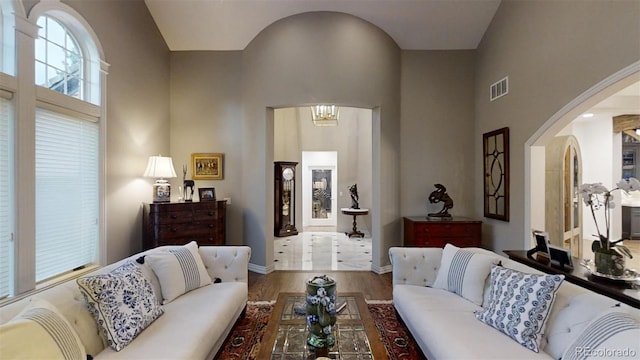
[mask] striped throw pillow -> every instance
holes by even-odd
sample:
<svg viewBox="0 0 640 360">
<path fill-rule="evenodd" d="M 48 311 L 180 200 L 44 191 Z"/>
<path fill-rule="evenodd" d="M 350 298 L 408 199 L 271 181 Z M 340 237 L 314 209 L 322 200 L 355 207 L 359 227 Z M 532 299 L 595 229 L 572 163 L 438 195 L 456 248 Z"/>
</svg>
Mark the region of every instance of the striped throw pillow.
<svg viewBox="0 0 640 360">
<path fill-rule="evenodd" d="M 640 358 L 640 320 L 632 315 L 617 307 L 615 307 L 604 312 L 591 321 L 580 335 L 567 347 L 562 356 L 562 360 L 579 360 L 593 358 Z"/>
<path fill-rule="evenodd" d="M 7 323 L 0 326 L 0 358 L 7 359 L 52 359 L 85 360 L 87 356 L 83 345 L 78 336 L 71 325 L 53 305 L 42 299 L 33 298 L 24 310 Z"/>
<path fill-rule="evenodd" d="M 213 283 L 206 269 L 198 251 L 198 247 L 196 242 L 191 242 L 181 247 L 172 247 L 167 250 L 153 251 L 147 254 L 145 258 L 158 278 L 163 298 L 163 304 L 167 304 L 181 295 L 198 288 Z"/>
<path fill-rule="evenodd" d="M 451 244 L 447 244 L 444 249 L 439 270 L 433 286 L 435 288 L 443 289 L 456 294 L 478 305 L 482 305 L 485 282 L 493 264 L 497 263 L 498 259 L 487 255 L 459 248 Z"/>
</svg>

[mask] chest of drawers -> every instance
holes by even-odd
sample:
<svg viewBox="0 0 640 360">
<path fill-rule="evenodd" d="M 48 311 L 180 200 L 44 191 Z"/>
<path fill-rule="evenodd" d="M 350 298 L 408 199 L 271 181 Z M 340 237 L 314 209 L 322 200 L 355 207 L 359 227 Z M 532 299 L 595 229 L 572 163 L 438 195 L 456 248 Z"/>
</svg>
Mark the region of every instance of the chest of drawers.
<svg viewBox="0 0 640 360">
<path fill-rule="evenodd" d="M 430 220 L 425 217 L 404 217 L 404 246 L 427 247 L 444 247 L 447 242 L 459 247 L 480 247 L 481 243 L 481 228 L 482 222 L 480 221 L 462 217 L 454 217 L 449 220 Z"/>
<path fill-rule="evenodd" d="M 144 203 L 143 208 L 143 250 L 164 245 L 182 245 L 194 240 L 200 245 L 220 245 L 225 244 L 226 230 L 226 200 L 213 201 L 176 203 Z"/>
</svg>

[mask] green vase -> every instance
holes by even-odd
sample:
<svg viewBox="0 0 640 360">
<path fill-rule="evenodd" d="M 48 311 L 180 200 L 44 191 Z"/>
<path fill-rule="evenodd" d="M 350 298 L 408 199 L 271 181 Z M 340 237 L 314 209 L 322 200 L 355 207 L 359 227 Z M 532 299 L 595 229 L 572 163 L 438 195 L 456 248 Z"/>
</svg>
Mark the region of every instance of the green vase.
<svg viewBox="0 0 640 360">
<path fill-rule="evenodd" d="M 333 346 L 335 343 L 334 327 L 336 320 L 336 283 L 333 278 L 323 275 L 308 280 L 306 284 L 306 294 L 307 326 L 308 330 L 307 343 L 316 348 L 325 348 Z"/>
<path fill-rule="evenodd" d="M 624 274 L 625 266 L 625 258 L 614 250 L 606 249 L 599 249 L 594 253 L 596 270 L 600 274 L 616 276 L 621 276 Z"/>
</svg>

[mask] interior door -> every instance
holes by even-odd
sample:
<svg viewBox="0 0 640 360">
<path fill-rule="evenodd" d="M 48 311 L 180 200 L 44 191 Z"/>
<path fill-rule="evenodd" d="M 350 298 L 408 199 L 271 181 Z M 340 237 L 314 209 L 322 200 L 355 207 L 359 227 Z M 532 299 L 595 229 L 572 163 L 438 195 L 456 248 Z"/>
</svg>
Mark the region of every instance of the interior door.
<svg viewBox="0 0 640 360">
<path fill-rule="evenodd" d="M 581 205 L 579 193 L 579 188 L 581 180 L 581 174 L 579 154 L 575 145 L 570 144 L 565 148 L 564 161 L 564 194 L 563 198 L 564 214 L 564 226 L 563 247 L 571 251 L 572 256 L 582 258 L 581 237 L 581 228 L 580 224 L 581 214 Z"/>
<path fill-rule="evenodd" d="M 302 156 L 303 160 L 303 226 L 333 227 L 337 227 L 337 196 L 336 192 L 338 188 L 337 179 L 337 152 L 308 152 L 304 151 Z"/>
</svg>

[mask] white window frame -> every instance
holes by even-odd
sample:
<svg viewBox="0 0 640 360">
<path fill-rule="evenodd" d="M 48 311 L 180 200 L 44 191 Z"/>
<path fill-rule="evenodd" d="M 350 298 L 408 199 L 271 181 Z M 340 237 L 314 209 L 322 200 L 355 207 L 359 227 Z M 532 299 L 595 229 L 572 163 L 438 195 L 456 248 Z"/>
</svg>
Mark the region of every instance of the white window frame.
<svg viewBox="0 0 640 360">
<path fill-rule="evenodd" d="M 15 123 L 15 197 L 20 203 L 15 205 L 14 268 L 14 287 L 11 298 L 0 300 L 0 304 L 14 301 L 62 280 L 62 276 L 45 283 L 35 284 L 35 233 L 34 229 L 35 217 L 35 123 L 36 106 L 46 106 L 60 111 L 97 119 L 100 125 L 99 134 L 99 224 L 98 265 L 104 265 L 106 260 L 105 194 L 106 114 L 106 81 L 108 65 L 104 60 L 104 53 L 96 35 L 84 18 L 73 9 L 57 0 L 40 1 L 32 8 L 27 16 L 21 1 L 15 0 L 14 5 L 16 64 L 15 73 L 21 76 L 15 77 L 0 73 L 0 89 L 15 90 L 16 96 L 14 100 L 16 118 Z M 89 80 L 91 85 L 84 88 L 88 93 L 84 101 L 35 85 L 35 40 L 38 35 L 37 18 L 44 14 L 53 17 L 65 25 L 75 37 L 85 56 L 85 80 Z"/>
</svg>

